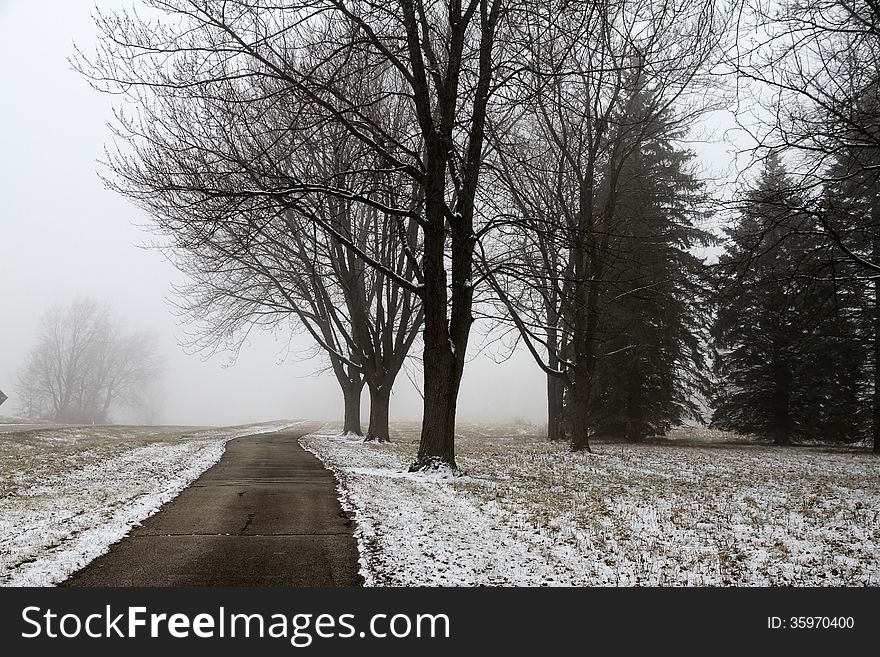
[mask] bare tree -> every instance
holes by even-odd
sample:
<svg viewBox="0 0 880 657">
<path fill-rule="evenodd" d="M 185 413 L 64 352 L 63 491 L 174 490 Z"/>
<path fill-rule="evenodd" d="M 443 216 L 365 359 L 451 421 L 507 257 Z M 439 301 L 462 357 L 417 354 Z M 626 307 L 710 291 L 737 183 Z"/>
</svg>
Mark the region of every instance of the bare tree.
<svg viewBox="0 0 880 657">
<path fill-rule="evenodd" d="M 327 359 L 343 393 L 346 432 L 361 434 L 360 411 L 361 390 L 366 383 L 370 391 L 370 416 L 367 440 L 387 441 L 389 437 L 389 406 L 392 387 L 412 344 L 420 332 L 421 313 L 416 296 L 390 280 L 381 270 L 368 267 L 346 250 L 332 235 L 321 233 L 323 239 L 303 239 L 315 230 L 308 220 L 289 209 L 277 221 L 264 225 L 258 236 L 244 243 L 234 231 L 219 230 L 195 252 L 185 250 L 173 256 L 179 268 L 189 275 L 191 282 L 182 288 L 180 306 L 186 316 L 206 327 L 197 338 L 199 346 L 215 349 L 221 340 L 231 340 L 235 349 L 251 325 L 275 326 L 291 318 L 310 335 Z M 353 203 L 332 209 L 333 219 L 323 215 L 326 221 L 351 223 L 345 230 L 353 243 L 404 276 L 410 275 L 404 256 L 394 246 L 400 235 L 388 224 L 394 221 Z"/>
<path fill-rule="evenodd" d="M 150 382 L 140 386 L 130 397 L 128 404 L 138 423 L 149 426 L 154 426 L 162 423 L 163 409 L 166 403 L 166 399 L 163 388 L 156 382 Z"/>
<path fill-rule="evenodd" d="M 205 230 L 236 220 L 245 206 L 248 213 L 295 210 L 364 262 L 420 298 L 423 312 L 424 419 L 416 468 L 455 465 L 454 436 L 456 405 L 473 317 L 474 251 L 479 235 L 475 206 L 484 156 L 486 118 L 498 88 L 518 64 L 519 39 L 508 39 L 525 0 L 400 0 L 393 7 L 375 0 L 274 3 L 256 1 L 152 0 L 149 5 L 171 19 L 149 23 L 130 13 L 97 18 L 105 37 L 104 50 L 91 60 L 81 59 L 79 66 L 98 86 L 127 95 L 137 109 L 134 115 L 121 117 L 122 135 L 135 150 L 115 158 L 113 167 L 121 177 L 120 189 L 145 205 L 160 196 L 174 203 L 179 218 L 185 209 L 223 202 L 223 210 Z M 278 147 L 294 154 L 312 129 L 328 126 L 344 131 L 371 156 L 365 167 L 406 177 L 418 189 L 418 212 L 407 194 L 404 204 L 388 205 L 369 188 L 353 188 L 337 176 L 317 183 L 314 176 L 279 167 Z M 405 251 L 416 281 L 406 279 L 363 251 L 339 228 L 312 211 L 313 203 L 333 200 L 363 204 L 396 219 L 402 232 L 415 220 L 420 233 L 421 254 Z M 296 105 L 295 128 L 246 123 L 232 126 L 212 113 L 217 104 L 238 106 L 249 118 L 282 102 Z M 374 104 L 387 97 L 403 103 L 415 120 L 401 132 L 393 131 L 374 114 Z M 127 176 L 143 158 L 161 153 L 168 163 L 167 176 L 144 186 L 137 175 Z M 200 179 L 175 169 L 179 156 L 202 161 Z M 239 140 L 257 144 L 259 156 L 244 163 Z M 354 93 L 351 79 L 368 81 Z"/>
<path fill-rule="evenodd" d="M 880 274 L 880 262 L 863 249 L 863 229 L 874 230 L 877 224 L 871 212 L 849 215 L 825 203 L 827 188 L 861 177 L 861 194 L 868 202 L 873 198 L 880 170 L 880 76 L 880 7 L 872 0 L 823 0 L 816 2 L 787 1 L 771 9 L 760 3 L 753 3 L 754 41 L 738 61 L 738 72 L 763 110 L 751 128 L 757 145 L 753 149 L 754 157 L 765 162 L 777 156 L 784 160 L 791 184 L 790 193 L 802 201 L 787 211 L 795 215 L 807 214 L 816 220 L 827 239 L 867 277 Z M 786 221 L 785 208 L 780 208 L 779 221 Z"/>
<path fill-rule="evenodd" d="M 874 154 L 880 146 L 878 111 L 880 104 L 880 6 L 873 0 L 821 0 L 814 2 L 787 0 L 771 10 L 756 2 L 753 8 L 756 25 L 754 42 L 738 63 L 738 72 L 743 79 L 757 83 L 749 88 L 767 109 L 758 122 L 756 155 L 763 158 L 779 154 L 786 159 L 786 166 L 805 201 L 819 199 L 825 185 L 841 178 L 837 157 L 845 153 L 858 166 L 849 168 L 845 175 L 851 177 L 863 172 L 876 172 L 880 167 Z M 857 263 L 871 271 L 880 271 L 880 265 L 868 259 L 856 258 Z M 827 228 L 830 239 L 838 241 L 830 224 Z"/>
<path fill-rule="evenodd" d="M 88 299 L 79 299 L 64 307 L 56 306 L 42 318 L 37 344 L 31 352 L 24 368 L 18 376 L 26 413 L 56 421 L 101 423 L 109 421 L 113 409 L 132 402 L 143 388 L 154 380 L 159 370 L 155 347 L 155 336 L 141 332 L 124 333 L 108 308 Z"/>
<path fill-rule="evenodd" d="M 151 148 L 139 150 L 137 161 L 117 160 L 113 187 L 136 198 L 157 218 L 156 228 L 165 239 L 170 257 L 191 281 L 179 288 L 182 316 L 201 327 L 191 344 L 208 351 L 227 346 L 236 352 L 250 328 L 282 325 L 291 318 L 315 341 L 344 392 L 344 431 L 361 435 L 360 398 L 365 384 L 370 391 L 370 421 L 367 440 L 388 441 L 389 402 L 393 383 L 423 325 L 419 297 L 399 281 L 414 282 L 420 246 L 417 218 L 422 203 L 418 185 L 396 172 L 384 169 L 369 149 L 334 122 L 315 117 L 292 97 L 277 92 L 273 84 L 259 79 L 257 92 L 271 103 L 247 102 L 256 89 L 231 87 L 207 106 L 191 101 L 175 109 L 176 124 L 187 126 L 187 142 L 198 146 L 181 150 L 176 142 L 166 141 L 161 122 L 150 127 Z M 281 177 L 317 189 L 333 184 L 337 194 L 307 193 L 292 200 L 274 197 L 236 199 L 244 179 L 260 179 L 267 176 Z M 404 104 L 391 97 L 363 99 L 377 124 L 384 125 L 388 135 L 400 135 L 413 124 Z M 384 78 L 365 68 L 353 57 L 339 63 L 336 84 L 353 98 L 371 88 L 363 84 L 368 79 L 381 86 Z M 190 192 L 205 194 L 198 204 L 167 190 L 177 188 L 183 178 Z M 218 173 L 216 162 L 226 157 L 233 175 Z M 385 210 L 389 207 L 409 207 L 408 215 L 400 217 Z M 355 201 L 357 195 L 369 195 L 370 204 Z M 211 168 L 205 168 L 205 157 L 214 158 Z"/>
</svg>

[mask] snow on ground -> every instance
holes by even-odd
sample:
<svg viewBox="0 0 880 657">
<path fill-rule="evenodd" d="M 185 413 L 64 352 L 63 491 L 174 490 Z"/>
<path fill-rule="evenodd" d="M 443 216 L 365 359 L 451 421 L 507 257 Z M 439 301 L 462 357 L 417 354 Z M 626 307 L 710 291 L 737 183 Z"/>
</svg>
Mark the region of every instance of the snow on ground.
<svg viewBox="0 0 880 657">
<path fill-rule="evenodd" d="M 0 415 L 0 425 L 6 424 L 10 424 L 14 425 L 19 424 L 50 424 L 43 420 L 36 420 L 29 418 L 16 416 Z"/>
<path fill-rule="evenodd" d="M 98 556 L 182 490 L 222 456 L 227 440 L 241 436 L 272 431 L 296 424 L 290 421 L 222 428 L 126 427 L 113 426 L 79 427 L 24 432 L 0 435 L 0 584 L 8 586 L 43 586 L 57 583 Z"/>
<path fill-rule="evenodd" d="M 532 428 L 461 425 L 457 442 L 457 463 L 468 474 L 462 477 L 415 474 L 406 471 L 417 450 L 418 426 L 398 425 L 392 428 L 393 444 L 381 445 L 339 439 L 330 428 L 300 440 L 338 474 L 342 503 L 356 513 L 364 579 L 371 585 L 880 585 L 880 460 L 863 449 L 814 447 L 777 448 L 764 444 L 749 444 L 714 431 L 683 428 L 666 439 L 639 444 L 597 443 L 594 454 L 569 452 L 565 445 L 546 442 Z"/>
</svg>

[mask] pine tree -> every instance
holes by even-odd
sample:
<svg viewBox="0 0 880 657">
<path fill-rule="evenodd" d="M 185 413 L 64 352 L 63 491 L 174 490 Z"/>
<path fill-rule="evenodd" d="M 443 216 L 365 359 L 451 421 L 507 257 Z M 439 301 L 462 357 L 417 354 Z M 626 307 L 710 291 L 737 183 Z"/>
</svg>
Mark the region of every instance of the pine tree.
<svg viewBox="0 0 880 657">
<path fill-rule="evenodd" d="M 746 198 L 737 221 L 728 232 L 729 244 L 718 265 L 719 282 L 718 309 L 713 331 L 717 353 L 715 367 L 719 383 L 714 402 L 713 426 L 770 437 L 779 445 L 788 445 L 796 438 L 848 441 L 861 437 L 864 424 L 862 350 L 857 335 L 853 297 L 840 278 L 832 251 L 820 236 L 814 218 L 798 209 L 804 206 L 778 157 L 767 158 L 760 180 Z"/>
<path fill-rule="evenodd" d="M 706 388 L 705 328 L 701 260 L 691 252 L 692 247 L 708 242 L 709 235 L 697 227 L 702 187 L 689 168 L 694 154 L 674 144 L 682 135 L 672 109 L 660 106 L 657 97 L 643 85 L 638 84 L 618 121 L 620 163 L 612 185 L 608 174 L 608 193 L 617 195 L 614 201 L 615 228 L 606 256 L 609 260 L 604 281 L 599 357 L 591 412 L 596 432 L 637 440 L 650 435 L 660 435 L 689 418 L 700 418 L 694 396 Z"/>
<path fill-rule="evenodd" d="M 864 380 L 860 393 L 865 407 L 864 416 L 870 415 L 871 430 L 865 427 L 863 433 L 872 435 L 874 453 L 880 453 L 880 331 L 880 287 L 877 273 L 863 263 L 880 264 L 880 149 L 865 136 L 876 133 L 880 126 L 880 86 L 875 78 L 855 98 L 849 113 L 866 132 L 851 131 L 846 147 L 837 151 L 830 167 L 819 213 L 840 255 L 840 277 L 851 300 L 849 311 L 858 328 L 857 344 L 852 347 L 859 350 L 858 356 Z"/>
</svg>

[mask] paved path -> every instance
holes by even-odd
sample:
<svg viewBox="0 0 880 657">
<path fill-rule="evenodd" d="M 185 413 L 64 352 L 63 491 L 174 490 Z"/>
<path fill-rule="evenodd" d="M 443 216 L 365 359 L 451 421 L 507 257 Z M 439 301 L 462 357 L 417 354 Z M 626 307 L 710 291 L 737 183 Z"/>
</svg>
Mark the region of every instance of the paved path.
<svg viewBox="0 0 880 657">
<path fill-rule="evenodd" d="M 351 523 L 338 504 L 335 478 L 316 457 L 302 449 L 296 440 L 308 430 L 291 429 L 274 433 L 249 436 L 230 441 L 221 460 L 123 540 L 61 585 L 72 586 L 354 586 L 362 584 L 358 571 L 358 553 Z"/>
</svg>

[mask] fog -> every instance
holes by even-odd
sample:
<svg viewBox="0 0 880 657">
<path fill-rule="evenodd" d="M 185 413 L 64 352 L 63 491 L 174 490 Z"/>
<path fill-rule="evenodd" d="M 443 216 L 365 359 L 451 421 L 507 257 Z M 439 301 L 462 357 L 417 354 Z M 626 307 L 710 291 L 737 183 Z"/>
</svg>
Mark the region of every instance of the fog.
<svg viewBox="0 0 880 657">
<path fill-rule="evenodd" d="M 157 332 L 163 361 L 161 422 L 176 424 L 231 424 L 279 418 L 341 419 L 341 394 L 332 374 L 315 375 L 323 366 L 321 360 L 298 361 L 296 356 L 311 345 L 304 337 L 253 332 L 233 366 L 228 355 L 187 354 L 180 344 L 187 328 L 179 323 L 169 304 L 172 282 L 181 282 L 181 276 L 157 251 L 143 247 L 152 238 L 144 228 L 149 218 L 123 198 L 105 189 L 97 174 L 104 147 L 110 140 L 111 98 L 95 92 L 67 62 L 75 43 L 88 53 L 96 40 L 91 14 L 95 3 L 84 0 L 0 0 L 0 61 L 4 62 L 3 101 L 0 105 L 0 190 L 0 389 L 10 396 L 0 413 L 16 412 L 16 375 L 33 345 L 40 317 L 51 306 L 83 295 L 108 303 L 129 328 L 149 328 Z M 501 365 L 475 349 L 463 382 L 459 417 L 466 421 L 528 420 L 543 423 L 546 406 L 543 377 L 528 355 L 519 353 Z M 400 375 L 392 399 L 392 419 L 419 419 L 422 399 L 406 376 Z M 107 0 L 97 5 L 111 7 L 121 4 Z M 473 340 L 475 347 L 480 344 L 479 325 Z"/>
</svg>

